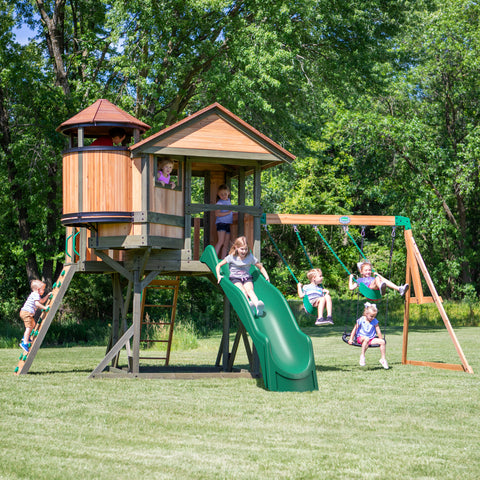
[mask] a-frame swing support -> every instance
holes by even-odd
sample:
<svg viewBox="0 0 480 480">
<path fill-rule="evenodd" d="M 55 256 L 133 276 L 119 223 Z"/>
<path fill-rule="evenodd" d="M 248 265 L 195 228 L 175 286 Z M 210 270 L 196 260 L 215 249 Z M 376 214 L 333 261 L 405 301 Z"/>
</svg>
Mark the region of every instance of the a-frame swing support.
<svg viewBox="0 0 480 480">
<path fill-rule="evenodd" d="M 441 369 L 464 371 L 468 373 L 474 373 L 465 356 L 445 310 L 441 298 L 438 294 L 413 236 L 409 218 L 398 216 L 382 216 L 360 215 L 347 216 L 325 215 L 266 214 L 262 215 L 262 223 L 267 225 L 280 224 L 305 225 L 344 225 L 367 226 L 399 226 L 404 227 L 404 235 L 407 253 L 406 280 L 413 288 L 408 291 L 405 296 L 405 302 L 402 349 L 402 364 L 425 366 Z M 435 303 L 461 361 L 461 364 L 451 364 L 440 362 L 419 361 L 407 360 L 407 354 L 410 304 Z M 421 280 L 420 272 L 422 273 L 430 292 L 431 296 L 424 296 Z M 413 289 L 415 297 L 410 296 Z"/>
</svg>

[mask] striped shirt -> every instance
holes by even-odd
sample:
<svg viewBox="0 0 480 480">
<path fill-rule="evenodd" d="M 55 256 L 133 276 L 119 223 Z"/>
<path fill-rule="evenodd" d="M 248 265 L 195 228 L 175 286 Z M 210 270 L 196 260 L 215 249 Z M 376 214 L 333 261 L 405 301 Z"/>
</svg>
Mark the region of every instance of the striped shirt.
<svg viewBox="0 0 480 480">
<path fill-rule="evenodd" d="M 40 294 L 37 292 L 32 292 L 27 299 L 24 304 L 22 308 L 22 310 L 26 311 L 30 313 L 34 314 L 37 308 L 35 304 L 35 302 L 40 300 Z"/>
</svg>

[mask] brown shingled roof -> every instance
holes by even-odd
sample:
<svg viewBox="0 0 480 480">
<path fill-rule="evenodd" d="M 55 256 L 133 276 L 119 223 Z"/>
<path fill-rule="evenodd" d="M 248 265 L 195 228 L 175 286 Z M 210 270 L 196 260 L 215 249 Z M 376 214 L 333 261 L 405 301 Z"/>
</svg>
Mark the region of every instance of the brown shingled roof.
<svg viewBox="0 0 480 480">
<path fill-rule="evenodd" d="M 62 123 L 56 130 L 67 135 L 73 131 L 77 130 L 79 126 L 87 127 L 90 134 L 98 133 L 99 130 L 105 130 L 105 127 L 118 126 L 128 129 L 139 129 L 141 134 L 152 127 L 129 114 L 105 99 L 99 99 L 93 104 L 80 112 L 68 120 Z"/>
</svg>

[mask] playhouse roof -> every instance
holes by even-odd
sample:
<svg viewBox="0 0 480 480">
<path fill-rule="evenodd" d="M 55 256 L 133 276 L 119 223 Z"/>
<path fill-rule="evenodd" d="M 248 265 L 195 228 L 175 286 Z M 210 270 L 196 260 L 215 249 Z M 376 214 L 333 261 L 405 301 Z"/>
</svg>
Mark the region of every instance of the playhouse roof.
<svg viewBox="0 0 480 480">
<path fill-rule="evenodd" d="M 85 133 L 95 135 L 104 131 L 108 131 L 108 128 L 115 126 L 120 126 L 127 129 L 139 129 L 141 134 L 152 127 L 134 117 L 105 99 L 100 99 L 71 118 L 60 125 L 56 130 L 67 135 L 75 131 L 80 127 L 87 127 L 89 131 Z"/>
<path fill-rule="evenodd" d="M 228 163 L 228 159 L 260 161 L 263 169 L 284 162 L 290 163 L 295 160 L 295 156 L 218 103 L 214 103 L 130 147 L 134 156 L 143 153 L 166 155 L 176 155 L 196 157 L 223 159 Z"/>
</svg>

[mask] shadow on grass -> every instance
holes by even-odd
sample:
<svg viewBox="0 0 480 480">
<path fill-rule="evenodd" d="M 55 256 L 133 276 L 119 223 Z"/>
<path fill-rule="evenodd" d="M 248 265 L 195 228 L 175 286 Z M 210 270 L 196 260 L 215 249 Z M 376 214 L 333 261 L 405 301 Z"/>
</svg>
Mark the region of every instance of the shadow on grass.
<svg viewBox="0 0 480 480">
<path fill-rule="evenodd" d="M 93 371 L 90 369 L 82 369 L 73 368 L 69 369 L 54 369 L 43 371 L 29 371 L 27 375 L 30 376 L 55 375 L 58 374 L 63 374 L 82 373 L 89 374 Z"/>
</svg>

